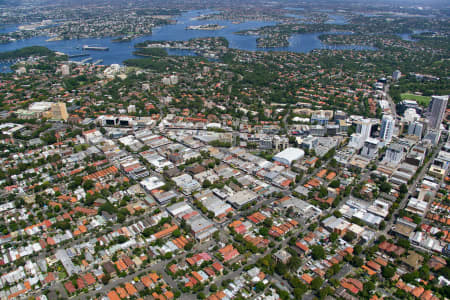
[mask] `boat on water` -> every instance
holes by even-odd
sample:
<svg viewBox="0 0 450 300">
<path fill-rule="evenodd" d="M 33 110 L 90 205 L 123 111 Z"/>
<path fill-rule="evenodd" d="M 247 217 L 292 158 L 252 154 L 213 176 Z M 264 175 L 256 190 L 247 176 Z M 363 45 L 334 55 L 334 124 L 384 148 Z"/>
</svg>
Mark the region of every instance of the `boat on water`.
<svg viewBox="0 0 450 300">
<path fill-rule="evenodd" d="M 109 49 L 108 47 L 92 46 L 87 45 L 83 45 L 82 48 L 84 50 L 89 50 L 104 51 L 108 51 Z"/>
</svg>

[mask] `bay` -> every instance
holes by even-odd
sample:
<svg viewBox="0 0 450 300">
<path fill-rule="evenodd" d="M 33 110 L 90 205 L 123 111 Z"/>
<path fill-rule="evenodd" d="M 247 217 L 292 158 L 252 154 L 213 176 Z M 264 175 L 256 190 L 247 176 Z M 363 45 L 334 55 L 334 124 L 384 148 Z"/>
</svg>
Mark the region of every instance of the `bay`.
<svg viewBox="0 0 450 300">
<path fill-rule="evenodd" d="M 88 54 L 92 57 L 92 61 L 103 60 L 102 64 L 109 65 L 114 63 L 122 64 L 124 60 L 137 57 L 132 54 L 135 44 L 148 40 L 155 41 L 185 41 L 193 38 L 216 37 L 225 37 L 229 42 L 229 47 L 232 48 L 250 51 L 285 51 L 306 53 L 316 49 L 372 50 L 374 48 L 355 45 L 335 46 L 324 45 L 317 37 L 322 33 L 294 34 L 289 41 L 289 46 L 276 48 L 258 48 L 256 42 L 257 36 L 249 35 L 237 35 L 235 32 L 244 30 L 255 29 L 265 26 L 275 25 L 275 22 L 257 21 L 252 21 L 239 23 L 222 20 L 201 20 L 197 19 L 199 16 L 218 13 L 216 11 L 210 10 L 194 10 L 183 13 L 176 18 L 177 23 L 154 28 L 152 35 L 142 36 L 127 42 L 112 42 L 112 37 L 98 38 L 92 38 L 52 41 L 46 41 L 50 38 L 41 36 L 0 45 L 0 52 L 15 50 L 25 47 L 38 45 L 47 47 L 52 50 L 62 52 L 69 55 L 79 54 L 83 53 Z M 210 24 L 218 24 L 226 27 L 219 30 L 186 30 L 186 26 Z M 109 51 L 82 51 L 82 45 L 109 47 Z M 168 49 L 170 55 L 196 55 L 191 51 L 181 51 L 174 49 Z M 13 30 L 18 25 L 11 25 L 2 27 L 5 32 Z M 78 57 L 71 60 L 80 61 L 87 58 L 85 57 Z M 345 21 L 337 16 L 332 16 L 339 22 Z"/>
</svg>

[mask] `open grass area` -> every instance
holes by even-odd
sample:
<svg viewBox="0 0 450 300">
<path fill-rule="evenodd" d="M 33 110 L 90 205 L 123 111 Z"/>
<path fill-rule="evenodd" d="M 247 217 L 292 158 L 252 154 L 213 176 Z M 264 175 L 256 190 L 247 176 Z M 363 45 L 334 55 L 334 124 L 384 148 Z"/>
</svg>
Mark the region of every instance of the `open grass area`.
<svg viewBox="0 0 450 300">
<path fill-rule="evenodd" d="M 429 102 L 431 101 L 431 97 L 429 96 L 423 96 L 407 93 L 402 93 L 401 95 L 401 99 L 403 100 L 407 99 L 408 100 L 413 100 L 417 101 L 418 104 L 424 106 L 428 106 Z"/>
</svg>

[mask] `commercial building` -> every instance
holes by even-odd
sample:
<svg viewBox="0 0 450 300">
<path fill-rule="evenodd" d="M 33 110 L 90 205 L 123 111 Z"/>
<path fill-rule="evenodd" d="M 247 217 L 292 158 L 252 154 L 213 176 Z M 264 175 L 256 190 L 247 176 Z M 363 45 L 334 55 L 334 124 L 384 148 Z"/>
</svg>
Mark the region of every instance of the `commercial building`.
<svg viewBox="0 0 450 300">
<path fill-rule="evenodd" d="M 250 190 L 243 190 L 236 193 L 230 197 L 228 198 L 228 202 L 232 205 L 237 208 L 240 208 L 246 204 L 250 203 L 258 199 L 258 194 Z"/>
<path fill-rule="evenodd" d="M 430 174 L 430 175 L 441 180 L 443 180 L 446 174 L 446 171 L 438 166 L 433 165 L 429 167 L 428 174 Z"/>
<path fill-rule="evenodd" d="M 309 150 L 314 149 L 317 147 L 319 141 L 317 137 L 309 136 L 308 136 L 302 140 L 300 146 L 305 149 Z"/>
<path fill-rule="evenodd" d="M 311 123 L 314 124 L 318 124 L 324 126 L 328 125 L 329 117 L 321 113 L 318 114 L 313 114 L 311 117 Z"/>
<path fill-rule="evenodd" d="M 149 193 L 156 189 L 157 189 L 165 185 L 164 181 L 155 176 L 151 177 L 146 178 L 140 182 L 141 186 Z"/>
<path fill-rule="evenodd" d="M 313 221 L 317 219 L 322 213 L 322 210 L 315 206 L 303 200 L 293 197 L 286 197 L 279 200 L 278 205 L 284 209 L 292 208 L 294 214 L 304 219 L 304 220 Z M 302 185 L 298 187 L 303 187 Z"/>
<path fill-rule="evenodd" d="M 397 164 L 403 159 L 403 153 L 404 155 L 403 147 L 399 144 L 391 144 L 386 150 L 384 161 L 388 163 Z"/>
<path fill-rule="evenodd" d="M 287 148 L 281 152 L 277 154 L 273 157 L 273 160 L 289 166 L 295 161 L 303 158 L 305 153 L 302 149 L 294 148 Z"/>
<path fill-rule="evenodd" d="M 439 167 L 447 171 L 450 165 L 450 153 L 446 151 L 440 151 L 435 159 L 433 163 L 434 165 Z"/>
<path fill-rule="evenodd" d="M 176 177 L 172 178 L 176 185 L 181 188 L 183 193 L 188 194 L 190 194 L 195 191 L 201 188 L 201 186 L 199 182 L 194 179 L 188 174 L 183 174 L 183 175 Z"/>
<path fill-rule="evenodd" d="M 66 104 L 62 102 L 56 102 L 58 103 L 53 103 L 50 110 L 51 116 L 52 119 L 61 120 L 67 121 L 68 117 L 67 109 L 66 108 Z"/>
<path fill-rule="evenodd" d="M 413 135 L 419 137 L 417 138 L 422 138 L 423 130 L 423 124 L 417 121 L 415 121 L 411 123 L 408 128 L 408 135 Z"/>
<path fill-rule="evenodd" d="M 416 214 L 420 216 L 424 216 L 427 209 L 428 203 L 425 201 L 420 200 L 416 198 L 411 198 L 408 203 L 405 209 L 407 211 Z"/>
<path fill-rule="evenodd" d="M 41 114 L 45 112 L 50 110 L 53 103 L 52 102 L 48 102 L 43 101 L 39 102 L 35 102 L 30 105 L 28 109 L 30 111 L 39 114 Z"/>
<path fill-rule="evenodd" d="M 369 138 L 364 142 L 363 150 L 362 148 L 361 156 L 368 158 L 373 158 L 376 156 L 378 148 L 379 141 L 377 139 Z"/>
<path fill-rule="evenodd" d="M 277 135 L 273 137 L 273 146 L 276 150 L 280 151 L 281 150 L 287 149 L 289 145 L 289 139 L 286 137 L 281 137 Z"/>
<path fill-rule="evenodd" d="M 413 122 L 419 119 L 420 119 L 421 116 L 418 114 L 416 109 L 412 108 L 408 108 L 404 111 L 403 116 L 405 121 L 409 122 Z"/>
</svg>

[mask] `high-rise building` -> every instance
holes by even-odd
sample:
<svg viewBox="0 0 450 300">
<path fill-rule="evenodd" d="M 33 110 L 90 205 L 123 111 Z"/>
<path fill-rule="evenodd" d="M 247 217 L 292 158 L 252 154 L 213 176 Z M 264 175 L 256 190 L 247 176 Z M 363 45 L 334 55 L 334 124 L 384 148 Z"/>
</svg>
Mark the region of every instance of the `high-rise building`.
<svg viewBox="0 0 450 300">
<path fill-rule="evenodd" d="M 349 146 L 356 149 L 359 149 L 363 147 L 364 143 L 370 136 L 373 123 L 372 120 L 368 119 L 363 119 L 355 123 L 357 123 L 356 133 L 352 134 Z"/>
<path fill-rule="evenodd" d="M 372 138 L 368 138 L 364 143 L 364 144 L 363 148 L 361 152 L 361 156 L 372 159 L 373 158 L 376 156 L 378 148 L 379 142 L 377 139 Z"/>
<path fill-rule="evenodd" d="M 394 117 L 391 115 L 383 115 L 381 124 L 380 137 L 383 141 L 388 142 L 392 141 L 393 132 L 394 134 L 395 121 Z"/>
<path fill-rule="evenodd" d="M 364 141 L 369 137 L 370 137 L 372 125 L 373 125 L 370 119 L 364 119 L 360 121 L 357 125 L 356 133 L 360 134 Z"/>
<path fill-rule="evenodd" d="M 61 66 L 61 74 L 64 76 L 70 75 L 70 66 L 67 64 L 65 64 Z"/>
<path fill-rule="evenodd" d="M 429 127 L 432 129 L 439 129 L 441 124 L 444 117 L 447 106 L 448 100 L 448 95 L 446 96 L 432 96 L 432 99 L 429 106 L 428 119 L 429 123 Z"/>
<path fill-rule="evenodd" d="M 66 108 L 66 104 L 62 102 L 52 103 L 50 113 L 51 111 L 51 117 L 54 119 L 67 121 L 68 117 L 67 109 Z"/>
<path fill-rule="evenodd" d="M 408 128 L 408 135 L 414 135 L 420 138 L 422 138 L 423 128 L 423 124 L 417 121 L 415 121 L 411 123 Z"/>
<path fill-rule="evenodd" d="M 399 70 L 395 70 L 397 71 L 394 71 L 392 77 L 394 81 L 395 81 L 399 80 L 401 76 L 401 72 Z"/>
</svg>

